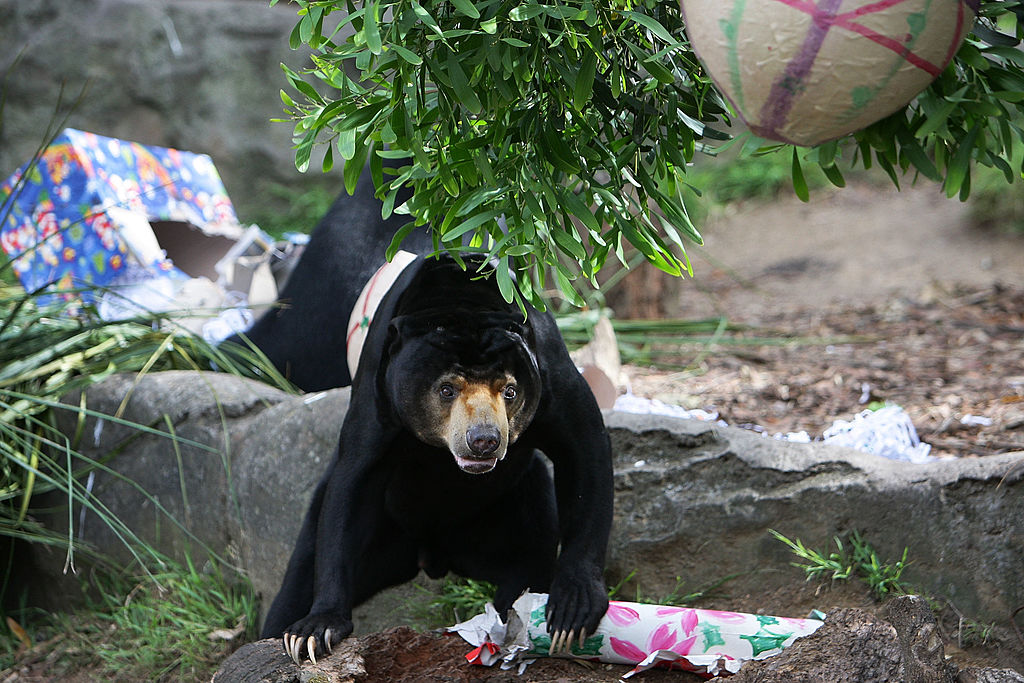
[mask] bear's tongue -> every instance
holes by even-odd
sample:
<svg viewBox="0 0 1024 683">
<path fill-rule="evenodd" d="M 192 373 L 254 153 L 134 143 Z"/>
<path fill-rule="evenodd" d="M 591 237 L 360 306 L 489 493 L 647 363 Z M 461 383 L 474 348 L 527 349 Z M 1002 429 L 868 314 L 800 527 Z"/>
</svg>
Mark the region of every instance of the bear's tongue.
<svg viewBox="0 0 1024 683">
<path fill-rule="evenodd" d="M 473 474 L 480 474 L 488 472 L 494 468 L 497 462 L 497 458 L 478 459 L 455 456 L 458 466 L 465 472 Z"/>
</svg>

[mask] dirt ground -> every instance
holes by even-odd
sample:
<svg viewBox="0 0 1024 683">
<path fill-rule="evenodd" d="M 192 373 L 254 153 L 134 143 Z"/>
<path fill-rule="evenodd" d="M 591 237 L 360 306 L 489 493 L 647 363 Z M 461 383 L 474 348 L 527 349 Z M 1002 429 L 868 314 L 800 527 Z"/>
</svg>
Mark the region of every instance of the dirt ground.
<svg viewBox="0 0 1024 683">
<path fill-rule="evenodd" d="M 788 197 L 771 204 L 742 206 L 709 220 L 704 229 L 705 246 L 691 251 L 695 279 L 665 285 L 663 305 L 668 315 L 692 319 L 723 315 L 731 322 L 753 326 L 736 337 L 791 336 L 790 343 L 766 345 L 720 344 L 689 371 L 674 373 L 643 367 L 625 368 L 632 393 L 672 404 L 715 411 L 730 425 L 755 425 L 772 434 L 805 431 L 815 439 L 837 419 L 850 420 L 871 402 L 893 402 L 907 410 L 921 437 L 937 456 L 976 456 L 1024 450 L 1024 235 L 993 227 L 975 227 L 965 206 L 929 188 L 895 190 L 856 185 L 840 191 L 821 191 L 807 205 Z M 679 360 L 684 365 L 707 349 L 682 347 Z"/>
</svg>

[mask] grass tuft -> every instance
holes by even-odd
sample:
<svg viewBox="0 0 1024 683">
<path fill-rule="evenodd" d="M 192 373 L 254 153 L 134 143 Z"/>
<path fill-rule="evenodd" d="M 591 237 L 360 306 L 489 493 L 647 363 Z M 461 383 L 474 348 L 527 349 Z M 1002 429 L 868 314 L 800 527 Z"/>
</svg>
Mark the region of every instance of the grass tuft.
<svg viewBox="0 0 1024 683">
<path fill-rule="evenodd" d="M 120 681 L 181 681 L 208 680 L 223 658 L 240 644 L 255 639 L 258 619 L 257 601 L 248 582 L 223 573 L 215 560 L 200 570 L 187 557 L 184 565 L 163 557 L 162 567 L 153 567 L 148 573 L 104 570 L 94 571 L 83 591 L 90 597 L 87 606 L 71 613 L 22 615 L 26 626 L 8 616 L 11 634 L 0 640 L 3 663 L 29 669 L 39 665 L 50 674 L 65 675 L 72 671 Z"/>
<path fill-rule="evenodd" d="M 829 552 L 807 548 L 799 539 L 791 540 L 777 531 L 769 529 L 770 533 L 804 561 L 790 563 L 804 571 L 807 580 L 828 578 L 832 581 L 845 580 L 856 577 L 863 581 L 877 598 L 882 599 L 891 594 L 907 594 L 911 592 L 901 577 L 908 563 L 907 558 L 910 549 L 905 546 L 901 559 L 895 562 L 882 562 L 875 551 L 856 530 L 850 533 L 847 548 L 838 536 L 832 537 L 837 550 Z"/>
</svg>

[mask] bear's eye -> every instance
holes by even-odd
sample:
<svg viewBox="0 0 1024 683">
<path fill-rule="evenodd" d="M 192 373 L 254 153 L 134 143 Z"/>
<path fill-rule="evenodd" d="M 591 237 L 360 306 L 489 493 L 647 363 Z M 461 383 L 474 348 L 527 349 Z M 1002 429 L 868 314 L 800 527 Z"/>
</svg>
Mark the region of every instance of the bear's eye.
<svg viewBox="0 0 1024 683">
<path fill-rule="evenodd" d="M 513 385 L 509 385 L 504 388 L 502 394 L 504 399 L 509 401 L 514 400 L 517 396 L 517 388 Z"/>
<path fill-rule="evenodd" d="M 456 395 L 456 391 L 453 385 L 449 383 L 445 383 L 441 385 L 438 391 L 441 398 L 446 399 L 453 399 Z"/>
</svg>

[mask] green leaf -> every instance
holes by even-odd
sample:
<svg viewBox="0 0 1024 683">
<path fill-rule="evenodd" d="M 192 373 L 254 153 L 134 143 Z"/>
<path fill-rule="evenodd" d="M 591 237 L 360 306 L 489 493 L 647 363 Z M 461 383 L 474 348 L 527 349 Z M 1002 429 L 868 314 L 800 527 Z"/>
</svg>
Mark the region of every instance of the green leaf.
<svg viewBox="0 0 1024 683">
<path fill-rule="evenodd" d="M 358 141 L 354 148 L 352 156 L 345 161 L 343 173 L 346 190 L 350 195 L 354 193 L 359 179 L 366 164 L 367 146 L 360 141 Z"/>
<path fill-rule="evenodd" d="M 573 105 L 575 109 L 581 110 L 591 97 L 595 76 L 597 61 L 597 56 L 595 52 L 591 51 L 587 51 L 584 56 L 579 72 L 576 77 L 575 85 L 573 93 Z"/>
<path fill-rule="evenodd" d="M 402 226 L 395 234 L 386 250 L 385 256 L 387 261 L 391 262 L 401 247 L 401 242 L 412 232 L 415 227 L 415 223 L 411 221 Z"/>
<path fill-rule="evenodd" d="M 587 255 L 585 250 L 582 244 L 575 235 L 571 234 L 571 222 L 566 218 L 562 227 L 556 226 L 552 227 L 551 234 L 558 246 L 567 254 L 581 261 L 586 259 Z"/>
<path fill-rule="evenodd" d="M 509 261 L 508 257 L 502 257 L 494 270 L 498 287 L 503 299 L 510 304 L 514 299 L 515 291 L 515 284 L 512 279 L 509 267 Z"/>
<path fill-rule="evenodd" d="M 478 115 L 482 109 L 481 103 L 475 92 L 470 86 L 465 72 L 459 62 L 459 58 L 453 51 L 448 54 L 447 69 L 451 84 L 460 104 L 464 106 L 471 112 Z"/>
<path fill-rule="evenodd" d="M 298 27 L 299 31 L 299 39 L 302 44 L 308 44 L 313 34 L 314 24 L 313 18 L 310 15 L 306 14 L 299 23 Z"/>
<path fill-rule="evenodd" d="M 520 244 L 511 246 L 505 249 L 505 254 L 515 257 L 525 256 L 529 254 L 536 253 L 536 248 L 530 244 Z"/>
<path fill-rule="evenodd" d="M 792 156 L 792 179 L 794 191 L 797 196 L 802 202 L 809 202 L 809 191 L 801 166 L 797 148 L 794 146 Z"/>
<path fill-rule="evenodd" d="M 827 179 L 836 187 L 842 188 L 846 186 L 845 179 L 837 165 L 833 164 L 822 168 L 822 170 Z"/>
<path fill-rule="evenodd" d="M 958 103 L 954 101 L 946 101 L 937 111 L 927 117 L 926 121 L 914 132 L 915 136 L 919 139 L 924 138 L 935 132 L 941 127 L 945 125 L 950 115 L 957 106 Z"/>
<path fill-rule="evenodd" d="M 643 66 L 650 72 L 652 76 L 660 82 L 666 84 L 672 84 L 676 81 L 673 73 L 661 63 L 659 59 L 654 58 L 643 61 Z M 703 130 L 703 124 L 699 127 Z"/>
<path fill-rule="evenodd" d="M 377 16 L 379 9 L 379 5 L 375 2 L 367 6 L 367 10 L 364 14 L 363 35 L 370 52 L 376 55 L 380 55 L 382 51 L 382 45 Z"/>
<path fill-rule="evenodd" d="M 434 18 L 417 0 L 410 0 L 411 5 L 416 16 L 438 36 L 447 44 L 444 34 Z"/>
<path fill-rule="evenodd" d="M 308 168 L 310 162 L 311 154 L 314 138 L 313 134 L 309 134 L 296 146 L 295 159 L 295 164 L 298 171 L 304 173 Z"/>
<path fill-rule="evenodd" d="M 563 205 L 569 212 L 569 213 L 581 221 L 587 229 L 594 233 L 601 233 L 601 226 L 591 210 L 579 197 L 570 190 L 560 187 L 558 187 L 558 195 Z"/>
<path fill-rule="evenodd" d="M 322 172 L 325 173 L 329 172 L 333 167 L 333 145 L 328 144 L 326 148 L 322 163 Z"/>
<path fill-rule="evenodd" d="M 345 160 L 350 160 L 355 156 L 356 150 L 356 146 L 357 132 L 355 128 L 346 128 L 338 132 L 337 142 L 339 153 Z"/>
<path fill-rule="evenodd" d="M 490 210 L 475 215 L 465 220 L 446 232 L 441 236 L 441 240 L 445 242 L 452 241 L 477 228 L 487 222 L 493 220 L 502 214 L 502 210 Z"/>
<path fill-rule="evenodd" d="M 292 50 L 296 50 L 302 46 L 303 42 L 301 37 L 302 25 L 302 21 L 299 21 L 293 28 L 289 36 L 289 46 Z"/>
<path fill-rule="evenodd" d="M 545 7 L 535 4 L 522 4 L 512 9 L 509 14 L 510 20 L 520 22 L 535 18 L 544 12 Z M 528 47 L 528 44 L 523 45 Z"/>
<path fill-rule="evenodd" d="M 481 15 L 471 0 L 451 0 L 456 9 L 462 14 L 477 20 Z"/>
<path fill-rule="evenodd" d="M 942 177 L 938 170 L 932 161 L 928 158 L 920 144 L 915 139 L 913 141 L 903 144 L 900 151 L 920 173 L 931 180 L 938 182 L 942 182 Z"/>
<path fill-rule="evenodd" d="M 571 149 L 563 137 L 564 133 L 546 125 L 542 133 L 548 153 L 546 158 L 551 162 L 554 167 L 568 174 L 575 174 L 580 172 L 580 166 Z"/>
<path fill-rule="evenodd" d="M 960 144 L 956 152 L 949 161 L 944 188 L 948 197 L 951 198 L 960 192 L 962 186 L 969 176 L 969 164 L 974 148 L 974 144 L 982 124 L 978 122 L 972 127 Z"/>
<path fill-rule="evenodd" d="M 674 46 L 679 44 L 679 40 L 671 35 L 660 22 L 651 17 L 639 12 L 631 11 L 623 13 L 627 18 L 649 30 L 658 38 L 668 45 Z"/>
<path fill-rule="evenodd" d="M 580 307 L 585 306 L 585 302 L 575 289 L 570 279 L 565 273 L 563 268 L 556 268 L 555 271 L 556 280 L 559 290 L 568 301 L 575 306 Z"/>
<path fill-rule="evenodd" d="M 324 100 L 311 84 L 305 82 L 298 74 L 289 69 L 285 64 L 280 65 L 285 72 L 286 76 L 293 87 L 304 95 L 312 102 L 320 104 L 324 104 Z"/>
<path fill-rule="evenodd" d="M 393 51 L 406 62 L 415 66 L 420 66 L 423 62 L 421 57 L 407 48 L 397 44 L 389 44 L 386 49 Z"/>
</svg>

